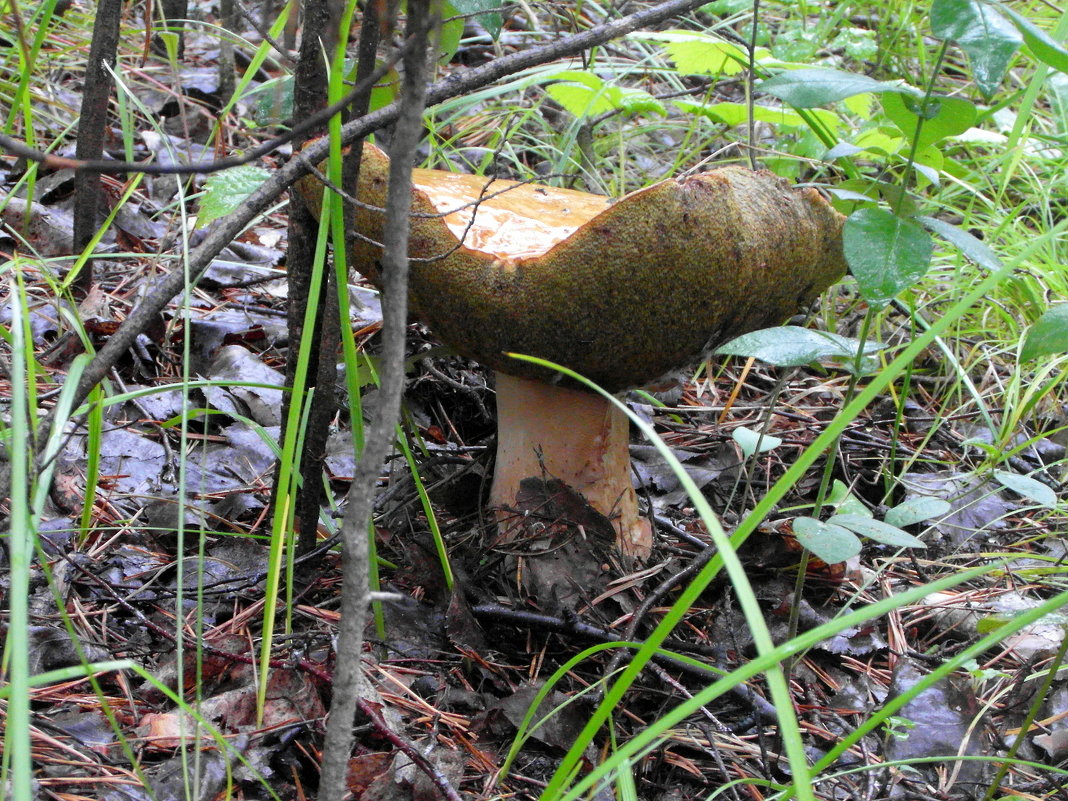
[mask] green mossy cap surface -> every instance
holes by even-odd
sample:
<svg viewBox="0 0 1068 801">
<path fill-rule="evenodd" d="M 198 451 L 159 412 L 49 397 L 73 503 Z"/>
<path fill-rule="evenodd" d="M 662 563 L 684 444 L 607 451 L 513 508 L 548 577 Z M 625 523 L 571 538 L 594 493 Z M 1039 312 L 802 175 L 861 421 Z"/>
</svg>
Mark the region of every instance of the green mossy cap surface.
<svg viewBox="0 0 1068 801">
<path fill-rule="evenodd" d="M 643 385 L 689 364 L 723 342 L 754 329 L 780 324 L 845 273 L 840 234 L 844 219 L 814 189 L 797 189 L 770 173 L 729 166 L 692 177 L 667 180 L 613 202 L 596 195 L 436 171 L 416 170 L 411 237 L 410 301 L 413 312 L 447 344 L 489 367 L 516 375 L 551 380 L 553 375 L 503 355 L 514 351 L 564 364 L 612 392 Z M 358 197 L 364 204 L 384 206 L 389 160 L 375 147 L 365 146 Z M 381 241 L 383 214 L 362 208 L 357 215 L 361 235 L 375 242 Z M 379 248 L 365 242 L 357 255 L 356 268 L 374 280 Z M 464 193 L 468 202 L 485 197 L 470 228 L 470 208 L 443 218 L 434 214 L 462 206 Z M 306 182 L 301 189 L 307 197 L 321 190 Z"/>
</svg>

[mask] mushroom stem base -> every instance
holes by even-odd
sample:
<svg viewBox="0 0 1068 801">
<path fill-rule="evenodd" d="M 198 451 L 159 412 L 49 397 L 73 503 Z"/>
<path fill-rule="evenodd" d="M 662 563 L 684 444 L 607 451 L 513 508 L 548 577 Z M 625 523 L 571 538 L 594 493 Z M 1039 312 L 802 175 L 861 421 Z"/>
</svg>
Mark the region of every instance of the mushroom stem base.
<svg viewBox="0 0 1068 801">
<path fill-rule="evenodd" d="M 631 479 L 629 445 L 629 421 L 623 412 L 602 396 L 517 377 L 498 372 L 496 378 L 498 421 L 498 448 L 490 501 L 507 540 L 509 536 L 508 520 L 514 521 L 521 481 L 527 478 L 557 479 L 584 497 L 588 504 L 611 521 L 619 550 L 629 560 L 645 560 L 651 551 L 651 525 L 639 517 L 636 494 Z"/>
</svg>

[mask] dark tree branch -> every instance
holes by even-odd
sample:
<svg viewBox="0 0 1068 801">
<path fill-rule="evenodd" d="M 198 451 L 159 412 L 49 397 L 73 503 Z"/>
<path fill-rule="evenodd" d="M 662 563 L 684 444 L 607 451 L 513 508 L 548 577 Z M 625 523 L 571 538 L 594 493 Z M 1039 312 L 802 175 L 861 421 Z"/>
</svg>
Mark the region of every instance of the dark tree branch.
<svg viewBox="0 0 1068 801">
<path fill-rule="evenodd" d="M 293 195 L 289 207 L 286 267 L 288 284 L 287 301 L 287 329 L 289 333 L 289 357 L 286 361 L 285 382 L 294 391 L 284 394 L 281 417 L 281 441 L 294 434 L 288 430 L 291 407 L 301 409 L 312 398 L 299 465 L 301 480 L 297 489 L 294 514 L 298 554 L 314 549 L 323 484 L 321 472 L 326 450 L 329 419 L 335 405 L 336 362 L 334 341 L 339 337 L 336 291 L 331 270 L 323 268 L 311 330 L 305 330 L 305 320 L 314 281 L 316 238 L 320 223 L 299 195 Z M 327 105 L 329 76 L 323 53 L 335 53 L 339 22 L 328 0 L 304 0 L 300 54 L 294 72 L 293 117 L 298 120 L 310 118 Z M 290 497 L 292 476 L 286 471 L 275 470 L 272 504 L 276 506 Z M 298 381 L 299 355 L 305 335 L 312 337 L 304 380 Z M 307 139 L 303 135 L 293 142 L 298 149 Z M 324 368 L 330 374 L 322 381 Z"/>
<path fill-rule="evenodd" d="M 122 8 L 121 0 L 101 0 L 97 5 L 89 54 L 85 73 L 75 155 L 80 159 L 100 159 L 103 153 L 108 107 L 112 86 L 111 70 L 115 67 Z M 100 175 L 81 171 L 75 177 L 75 200 L 73 216 L 73 251 L 78 252 L 85 248 L 98 230 L 100 205 L 102 197 Z M 92 287 L 93 263 L 90 259 L 82 267 L 82 272 L 75 280 L 75 290 L 83 299 Z"/>
<path fill-rule="evenodd" d="M 404 58 L 404 77 L 397 121 L 390 152 L 391 159 L 381 266 L 383 316 L 379 398 L 379 403 L 349 490 L 341 532 L 343 544 L 342 594 L 332 699 L 323 751 L 319 799 L 323 801 L 342 801 L 345 795 L 353 722 L 359 696 L 362 667 L 363 630 L 366 623 L 370 550 L 368 539 L 376 485 L 384 461 L 393 444 L 405 379 L 404 364 L 408 309 L 407 292 L 412 166 L 422 130 L 430 61 L 429 54 L 430 34 L 437 25 L 436 14 L 431 11 L 432 0 L 407 0 L 407 28 L 410 44 Z M 460 801 L 455 789 L 446 786 L 447 799 Z"/>
</svg>

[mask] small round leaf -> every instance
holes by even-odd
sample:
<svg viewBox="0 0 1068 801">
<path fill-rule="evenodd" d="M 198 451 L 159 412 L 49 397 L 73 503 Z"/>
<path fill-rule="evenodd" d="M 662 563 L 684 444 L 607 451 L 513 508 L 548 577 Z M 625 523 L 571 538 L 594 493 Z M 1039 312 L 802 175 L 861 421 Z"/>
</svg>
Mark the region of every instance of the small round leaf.
<svg viewBox="0 0 1068 801">
<path fill-rule="evenodd" d="M 1068 351 L 1068 303 L 1061 303 L 1050 307 L 1029 330 L 1025 338 L 1020 357 L 1024 361 L 1048 355 L 1062 353 Z"/>
<path fill-rule="evenodd" d="M 798 517 L 793 522 L 793 531 L 799 543 L 823 561 L 829 564 L 844 562 L 860 553 L 862 543 L 854 534 L 842 527 L 822 522 L 812 517 Z"/>
<path fill-rule="evenodd" d="M 933 245 L 930 235 L 913 220 L 905 219 L 879 208 L 864 208 L 853 213 L 846 221 L 843 231 L 844 252 L 851 271 L 857 281 L 861 293 L 871 306 L 882 307 L 889 303 L 898 293 L 919 281 L 926 273 L 930 264 Z"/>
</svg>

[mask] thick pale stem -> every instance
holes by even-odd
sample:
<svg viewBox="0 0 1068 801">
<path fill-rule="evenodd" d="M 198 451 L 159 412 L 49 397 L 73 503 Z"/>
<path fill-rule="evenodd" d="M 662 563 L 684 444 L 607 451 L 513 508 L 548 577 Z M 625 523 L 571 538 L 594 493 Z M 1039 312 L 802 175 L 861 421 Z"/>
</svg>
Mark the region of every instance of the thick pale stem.
<svg viewBox="0 0 1068 801">
<path fill-rule="evenodd" d="M 618 547 L 625 556 L 639 560 L 647 558 L 651 548 L 651 526 L 638 515 L 637 499 L 631 479 L 629 448 L 629 423 L 624 413 L 600 395 L 554 386 L 497 372 L 496 377 L 498 424 L 498 449 L 490 500 L 492 508 L 502 510 L 497 519 L 505 521 L 510 518 L 508 510 L 517 508 L 516 500 L 522 479 L 533 477 L 560 480 L 585 497 L 590 506 L 610 519 L 616 531 Z"/>
</svg>

